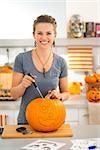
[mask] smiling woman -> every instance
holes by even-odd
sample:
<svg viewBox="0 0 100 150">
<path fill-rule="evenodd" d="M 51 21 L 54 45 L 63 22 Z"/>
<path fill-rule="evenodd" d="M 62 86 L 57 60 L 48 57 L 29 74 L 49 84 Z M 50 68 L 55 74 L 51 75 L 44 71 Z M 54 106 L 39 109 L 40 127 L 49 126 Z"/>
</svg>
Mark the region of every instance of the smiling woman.
<svg viewBox="0 0 100 150">
<path fill-rule="evenodd" d="M 17 56 L 15 60 L 13 78 L 11 93 L 13 98 L 16 99 L 22 96 L 22 100 L 19 114 L 18 119 L 18 124 L 26 124 L 27 122 L 25 114 L 27 105 L 33 100 L 40 97 L 39 93 L 37 92 L 36 87 L 32 86 L 32 82 L 36 82 L 43 96 L 44 97 L 48 97 L 51 99 L 60 100 L 64 100 L 68 98 L 69 92 L 68 94 L 67 74 L 67 65 L 65 59 L 60 56 L 59 56 L 53 52 L 52 48 L 54 45 L 55 40 L 56 36 L 56 29 L 57 25 L 56 21 L 52 16 L 46 15 L 42 15 L 38 17 L 37 17 L 33 25 L 33 36 L 36 43 L 36 47 L 31 50 L 27 52 L 22 53 Z M 30 73 L 33 76 L 29 76 Z"/>
</svg>

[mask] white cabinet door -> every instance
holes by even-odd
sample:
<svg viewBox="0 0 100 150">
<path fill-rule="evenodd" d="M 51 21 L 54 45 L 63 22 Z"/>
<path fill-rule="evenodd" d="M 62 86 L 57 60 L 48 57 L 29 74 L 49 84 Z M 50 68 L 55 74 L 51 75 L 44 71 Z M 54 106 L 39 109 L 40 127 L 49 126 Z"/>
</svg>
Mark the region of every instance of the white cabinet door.
<svg viewBox="0 0 100 150">
<path fill-rule="evenodd" d="M 18 112 L 20 111 L 16 110 L 12 110 L 8 109 L 10 110 L 2 110 L 0 113 L 2 116 L 2 121 L 3 123 L 1 124 L 6 124 L 3 122 L 5 122 L 4 120 L 6 119 L 6 122 L 7 125 L 16 125 L 17 124 L 17 120 Z M 6 115 L 6 118 L 5 117 Z"/>
<path fill-rule="evenodd" d="M 73 109 L 66 109 L 66 114 L 65 123 L 70 123 L 72 125 L 84 124 L 88 124 L 88 112 L 87 108 L 77 108 Z"/>
<path fill-rule="evenodd" d="M 9 125 L 13 125 L 14 123 L 14 118 L 15 120 L 14 115 L 14 110 L 2 110 L 0 113 L 1 115 L 2 113 L 2 123 L 4 126 L 5 122 L 4 124 L 5 120 L 4 122 L 5 118 L 4 116 L 6 116 L 6 124 Z"/>
<path fill-rule="evenodd" d="M 88 114 L 88 109 L 85 108 L 81 109 L 83 108 L 79 109 L 79 124 L 88 124 L 88 117 L 89 119 Z"/>
<path fill-rule="evenodd" d="M 69 123 L 73 125 L 76 124 L 78 124 L 78 109 L 66 109 L 66 114 L 65 123 Z"/>
<path fill-rule="evenodd" d="M 17 119 L 19 111 L 20 110 L 14 110 L 14 122 L 15 126 L 17 123 Z"/>
</svg>

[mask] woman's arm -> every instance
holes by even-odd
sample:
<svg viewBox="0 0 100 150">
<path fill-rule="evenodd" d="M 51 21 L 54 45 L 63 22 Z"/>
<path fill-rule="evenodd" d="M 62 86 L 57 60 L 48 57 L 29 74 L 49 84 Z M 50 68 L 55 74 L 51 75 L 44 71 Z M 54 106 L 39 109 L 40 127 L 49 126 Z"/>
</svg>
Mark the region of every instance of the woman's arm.
<svg viewBox="0 0 100 150">
<path fill-rule="evenodd" d="M 22 97 L 27 87 L 28 88 L 30 85 L 31 87 L 32 81 L 35 80 L 31 77 L 27 75 L 25 75 L 25 76 L 21 73 L 14 72 L 13 75 L 12 86 L 11 91 L 11 95 L 13 98 L 14 99 L 19 99 L 17 98 Z"/>
<path fill-rule="evenodd" d="M 59 85 L 59 91 L 56 90 L 48 91 L 48 95 L 47 93 L 46 98 L 57 99 L 59 99 L 63 101 L 68 99 L 69 98 L 68 85 L 67 77 L 62 77 L 64 78 L 60 78 Z"/>
<path fill-rule="evenodd" d="M 62 77 L 61 79 L 60 77 L 59 85 L 60 95 L 62 100 L 65 100 L 69 98 L 68 84 L 68 80 L 67 77 Z"/>
</svg>

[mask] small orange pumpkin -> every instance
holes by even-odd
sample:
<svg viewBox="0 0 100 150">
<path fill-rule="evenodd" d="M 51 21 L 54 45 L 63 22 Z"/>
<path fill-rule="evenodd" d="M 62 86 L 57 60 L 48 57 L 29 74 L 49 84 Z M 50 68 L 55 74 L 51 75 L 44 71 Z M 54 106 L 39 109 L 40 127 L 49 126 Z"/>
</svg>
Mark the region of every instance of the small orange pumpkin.
<svg viewBox="0 0 100 150">
<path fill-rule="evenodd" d="M 87 93 L 87 98 L 90 102 L 94 102 L 95 100 L 95 91 L 93 90 L 89 90 Z"/>
<path fill-rule="evenodd" d="M 64 105 L 60 100 L 42 98 L 38 98 L 34 100 L 29 103 L 26 109 L 26 118 L 30 126 L 34 129 L 38 131 L 41 131 L 45 132 L 57 130 L 64 122 L 65 120 L 66 113 Z"/>
<path fill-rule="evenodd" d="M 97 74 L 95 71 L 94 73 L 94 77 L 96 78 L 96 82 L 100 82 L 100 74 Z"/>
<path fill-rule="evenodd" d="M 91 102 L 100 102 L 100 90 L 99 92 L 96 88 L 93 90 L 89 90 L 87 93 L 87 99 Z"/>
<path fill-rule="evenodd" d="M 89 75 L 85 77 L 85 82 L 88 83 L 96 83 L 96 79 L 95 76 Z"/>
<path fill-rule="evenodd" d="M 0 73 L 12 73 L 13 71 L 12 67 L 8 66 L 0 66 Z"/>
</svg>

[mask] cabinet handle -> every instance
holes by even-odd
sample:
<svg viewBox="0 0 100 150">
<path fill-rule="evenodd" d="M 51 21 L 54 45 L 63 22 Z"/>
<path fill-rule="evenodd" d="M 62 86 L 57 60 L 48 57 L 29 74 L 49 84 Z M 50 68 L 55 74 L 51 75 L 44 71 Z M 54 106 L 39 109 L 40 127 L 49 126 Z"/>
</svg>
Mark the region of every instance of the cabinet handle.
<svg viewBox="0 0 100 150">
<path fill-rule="evenodd" d="M 87 117 L 89 116 L 89 114 L 85 114 L 82 116 Z"/>
</svg>

